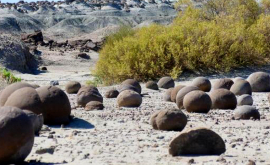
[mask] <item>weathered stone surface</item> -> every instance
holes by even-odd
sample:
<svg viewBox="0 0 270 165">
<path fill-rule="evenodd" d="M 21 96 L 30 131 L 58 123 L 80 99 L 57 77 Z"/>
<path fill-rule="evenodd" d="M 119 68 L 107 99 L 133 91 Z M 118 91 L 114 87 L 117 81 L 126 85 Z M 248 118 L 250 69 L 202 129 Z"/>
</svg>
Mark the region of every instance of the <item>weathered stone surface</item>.
<svg viewBox="0 0 270 165">
<path fill-rule="evenodd" d="M 154 90 L 158 90 L 159 89 L 157 83 L 153 81 L 148 81 L 145 85 L 146 88 Z"/>
<path fill-rule="evenodd" d="M 190 92 L 192 91 L 199 90 L 199 88 L 194 86 L 187 86 L 178 91 L 176 98 L 176 103 L 178 108 L 180 109 L 184 108 L 183 105 L 184 96 Z"/>
<path fill-rule="evenodd" d="M 237 99 L 237 104 L 238 106 L 247 105 L 253 105 L 253 99 L 251 95 L 246 94 L 239 96 Z"/>
<path fill-rule="evenodd" d="M 230 91 L 226 89 L 220 88 L 222 89 L 217 89 L 210 92 L 210 96 L 212 101 L 212 109 L 235 109 L 237 105 L 237 99 L 235 95 Z"/>
<path fill-rule="evenodd" d="M 248 81 L 244 80 L 239 80 L 237 81 L 231 86 L 230 91 L 234 93 L 236 95 L 240 95 L 247 94 L 251 95 L 252 93 L 252 89 Z"/>
<path fill-rule="evenodd" d="M 112 90 L 108 90 L 105 94 L 105 97 L 108 98 L 117 98 L 117 97 L 119 94 L 118 90 L 114 89 L 110 89 Z"/>
<path fill-rule="evenodd" d="M 177 94 L 179 91 L 180 90 L 186 86 L 184 85 L 179 85 L 175 87 L 174 87 L 172 91 L 171 92 L 171 100 L 172 102 L 176 102 L 176 98 Z"/>
<path fill-rule="evenodd" d="M 86 104 L 85 109 L 86 111 L 97 110 L 103 110 L 104 108 L 104 106 L 102 102 L 96 101 L 90 101 L 90 102 Z"/>
<path fill-rule="evenodd" d="M 199 89 L 205 92 L 209 92 L 211 89 L 211 83 L 207 78 L 203 77 L 198 77 L 193 80 L 191 85 L 194 86 L 198 87 Z"/>
<path fill-rule="evenodd" d="M 253 73 L 249 76 L 247 80 L 250 84 L 252 89 L 252 92 L 269 92 L 270 90 L 270 77 L 268 73 L 264 72 L 257 72 Z"/>
<path fill-rule="evenodd" d="M 118 95 L 117 100 L 117 102 L 119 107 L 139 107 L 141 105 L 142 101 L 142 97 L 137 92 L 130 90 L 126 90 L 122 92 Z"/>
<path fill-rule="evenodd" d="M 202 113 L 208 113 L 210 111 L 212 104 L 211 97 L 210 99 L 209 95 L 202 91 L 196 90 L 190 92 L 184 96 L 183 104 L 185 109 L 189 112 Z"/>
<path fill-rule="evenodd" d="M 237 119 L 242 119 L 246 120 L 253 119 L 260 119 L 260 114 L 258 110 L 257 111 L 256 107 L 247 105 L 242 105 L 244 106 L 238 106 L 234 112 L 234 118 Z"/>
<path fill-rule="evenodd" d="M 220 155 L 226 151 L 225 143 L 224 142 L 222 138 L 216 133 L 206 128 L 196 128 L 198 129 L 194 129 L 184 132 L 180 133 L 179 135 L 170 142 L 169 148 L 169 152 L 172 156 L 187 155 Z"/>
<path fill-rule="evenodd" d="M 66 92 L 70 94 L 77 94 L 81 87 L 81 84 L 79 82 L 75 81 L 71 81 L 67 83 L 65 87 Z"/>
<path fill-rule="evenodd" d="M 171 94 L 174 88 L 170 88 L 168 89 L 167 89 L 163 95 L 164 102 L 165 101 L 171 102 Z"/>
<path fill-rule="evenodd" d="M 235 83 L 230 79 L 226 78 L 222 79 L 220 79 L 215 82 L 213 86 L 213 89 L 218 89 L 223 88 L 229 90 L 230 90 L 231 86 Z"/>
<path fill-rule="evenodd" d="M 86 104 L 91 101 L 98 101 L 103 102 L 103 98 L 101 94 L 99 92 L 97 88 L 93 86 L 83 86 L 85 87 L 81 87 L 77 94 L 77 104 L 83 107 L 85 107 Z"/>
<path fill-rule="evenodd" d="M 139 93 L 140 95 L 141 93 L 141 87 L 138 81 L 134 79 L 128 79 L 124 81 L 120 84 L 123 86 L 128 85 L 134 86 L 137 90 L 135 91 Z"/>
<path fill-rule="evenodd" d="M 170 77 L 163 77 L 157 82 L 159 83 L 157 83 L 159 88 L 170 89 L 168 88 L 173 88 L 175 85 L 174 80 Z"/>
</svg>

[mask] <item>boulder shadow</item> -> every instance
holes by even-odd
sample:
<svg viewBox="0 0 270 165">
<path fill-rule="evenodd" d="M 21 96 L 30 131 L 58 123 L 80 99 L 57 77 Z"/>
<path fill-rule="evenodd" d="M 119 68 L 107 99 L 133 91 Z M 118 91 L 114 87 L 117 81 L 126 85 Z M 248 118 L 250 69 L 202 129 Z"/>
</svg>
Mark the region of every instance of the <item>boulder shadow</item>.
<svg viewBox="0 0 270 165">
<path fill-rule="evenodd" d="M 96 127 L 87 121 L 79 118 L 73 118 L 70 122 L 70 123 L 64 126 L 65 128 L 80 129 L 92 129 Z"/>
</svg>

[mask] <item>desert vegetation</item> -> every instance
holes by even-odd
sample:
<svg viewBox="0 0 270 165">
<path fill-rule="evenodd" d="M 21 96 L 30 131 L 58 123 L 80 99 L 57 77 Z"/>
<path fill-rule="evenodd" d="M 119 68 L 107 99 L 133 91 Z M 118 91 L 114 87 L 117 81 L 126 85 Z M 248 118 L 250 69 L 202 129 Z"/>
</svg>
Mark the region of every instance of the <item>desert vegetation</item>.
<svg viewBox="0 0 270 165">
<path fill-rule="evenodd" d="M 9 84 L 17 82 L 20 82 L 21 80 L 21 78 L 19 78 L 13 75 L 11 72 L 4 68 L 0 68 L 0 76 Z"/>
<path fill-rule="evenodd" d="M 108 37 L 106 43 L 100 52 L 100 58 L 96 66 L 95 71 L 96 76 L 105 84 L 111 84 L 123 81 L 124 79 L 133 78 L 142 81 L 153 79 L 167 75 L 176 78 L 184 71 L 205 71 L 209 72 L 216 71 L 226 71 L 245 66 L 268 64 L 270 55 L 270 17 L 269 13 L 270 5 L 268 0 L 264 0 L 258 3 L 254 0 L 211 0 L 206 2 L 201 8 L 197 8 L 187 1 L 183 0 L 178 2 L 176 6 L 184 6 L 184 10 L 180 11 L 172 24 L 168 26 L 154 24 L 140 29 L 132 29 L 127 27 L 123 27 L 117 32 Z"/>
</svg>

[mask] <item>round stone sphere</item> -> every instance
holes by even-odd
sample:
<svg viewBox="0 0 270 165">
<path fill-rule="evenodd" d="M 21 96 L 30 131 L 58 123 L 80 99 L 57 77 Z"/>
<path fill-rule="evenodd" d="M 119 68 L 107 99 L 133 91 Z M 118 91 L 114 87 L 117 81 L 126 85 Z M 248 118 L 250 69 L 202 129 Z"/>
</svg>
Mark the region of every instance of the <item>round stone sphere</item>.
<svg viewBox="0 0 270 165">
<path fill-rule="evenodd" d="M 140 106 L 142 102 L 142 98 L 141 95 L 134 91 L 130 90 L 126 90 L 124 91 L 119 94 L 117 98 L 117 102 L 119 107 L 138 107 Z"/>
<path fill-rule="evenodd" d="M 218 89 L 223 88 L 229 90 L 230 90 L 231 86 L 235 83 L 230 79 L 226 78 L 222 79 L 220 79 L 215 81 L 213 87 L 213 89 Z"/>
<path fill-rule="evenodd" d="M 185 109 L 189 112 L 202 113 L 208 113 L 210 111 L 212 104 L 211 97 L 210 99 L 209 95 L 202 91 L 196 90 L 190 92 L 184 96 L 183 104 Z"/>
<path fill-rule="evenodd" d="M 96 101 L 90 101 L 90 102 L 86 104 L 85 109 L 86 111 L 97 110 L 103 110 L 104 108 L 104 106 L 102 102 Z"/>
<path fill-rule="evenodd" d="M 238 106 L 234 112 L 234 118 L 238 120 L 239 119 L 247 120 L 252 119 L 256 119 L 260 120 L 260 114 L 258 110 L 257 111 L 256 107 L 247 105 L 242 105 L 244 106 Z"/>
<path fill-rule="evenodd" d="M 110 89 L 112 90 L 108 90 L 105 94 L 105 98 L 117 98 L 117 97 L 119 94 L 118 90 L 114 89 Z"/>
<path fill-rule="evenodd" d="M 69 94 L 77 94 L 80 88 L 81 88 L 81 84 L 79 82 L 75 81 L 70 81 L 66 84 L 65 89 L 65 91 Z"/>
<path fill-rule="evenodd" d="M 158 90 L 159 89 L 157 83 L 153 81 L 148 81 L 145 85 L 146 88 L 154 90 Z"/>
<path fill-rule="evenodd" d="M 159 112 L 155 119 L 155 123 L 157 127 L 158 130 L 175 131 L 182 131 L 186 125 L 187 123 L 187 118 L 185 114 L 182 111 L 173 109 L 171 110 L 163 110 Z"/>
<path fill-rule="evenodd" d="M 122 84 L 119 88 L 119 93 L 120 93 L 126 90 L 131 90 L 136 92 L 140 94 L 139 92 L 141 91 L 136 87 L 132 85 L 128 84 Z"/>
<path fill-rule="evenodd" d="M 240 95 L 247 94 L 251 95 L 252 94 L 252 90 L 250 85 L 248 81 L 244 80 L 239 80 L 237 81 L 231 86 L 230 91 L 234 93 L 236 95 Z"/>
<path fill-rule="evenodd" d="M 24 113 L 28 116 L 31 121 L 36 135 L 38 135 L 40 130 L 41 130 L 42 127 L 44 123 L 44 119 L 42 114 L 36 115 L 38 114 L 36 114 L 31 111 L 27 110 L 23 110 Z"/>
<path fill-rule="evenodd" d="M 88 102 L 92 101 L 96 101 L 103 102 L 103 98 L 101 94 L 99 92 L 97 88 L 93 86 L 84 86 L 78 91 L 77 96 L 77 104 L 80 106 L 85 107 Z"/>
<path fill-rule="evenodd" d="M 130 85 L 134 86 L 137 90 L 135 91 L 138 92 L 140 94 L 141 94 L 141 90 L 142 90 L 140 85 L 138 81 L 134 79 L 128 79 L 124 81 L 120 84 L 123 85 Z"/>
<path fill-rule="evenodd" d="M 159 88 L 170 89 L 168 88 L 173 88 L 175 85 L 174 80 L 170 77 L 163 77 L 157 82 L 159 83 L 157 83 Z"/>
<path fill-rule="evenodd" d="M 199 90 L 199 88 L 194 86 L 187 86 L 178 91 L 176 98 L 176 103 L 178 108 L 180 109 L 184 108 L 183 105 L 184 96 L 190 92 L 192 91 Z"/>
<path fill-rule="evenodd" d="M 270 90 L 270 77 L 268 73 L 264 72 L 257 72 L 253 73 L 249 76 L 247 80 L 250 84 L 252 89 L 252 92 L 269 92 Z"/>
<path fill-rule="evenodd" d="M 26 109 L 31 111 L 35 113 L 36 114 L 40 114 L 43 112 L 42 108 L 42 104 L 39 96 L 37 92 L 34 88 L 28 87 L 23 87 L 25 88 L 21 88 L 13 92 L 8 98 L 5 104 L 5 106 L 11 106 L 16 107 L 22 109 Z"/>
<path fill-rule="evenodd" d="M 238 81 L 239 80 L 246 80 L 244 78 L 240 77 L 235 77 L 233 80 L 234 83 Z"/>
<path fill-rule="evenodd" d="M 165 101 L 171 102 L 171 94 L 174 88 L 170 88 L 168 89 L 167 89 L 163 95 L 164 102 Z"/>
<path fill-rule="evenodd" d="M 21 88 L 26 87 L 32 87 L 33 89 L 32 85 L 31 85 L 27 83 L 21 82 L 16 82 L 18 83 L 14 83 L 8 86 L 1 92 L 0 99 L 0 106 L 4 106 L 6 101 L 7 101 L 8 97 L 15 91 Z"/>
<path fill-rule="evenodd" d="M 152 125 L 153 129 L 158 130 L 158 128 L 156 122 L 156 118 L 160 112 L 161 111 L 157 111 L 153 113 L 150 119 L 150 124 Z"/>
<path fill-rule="evenodd" d="M 71 108 L 69 100 L 65 92 L 60 89 L 60 88 L 53 86 L 44 86 L 37 89 L 36 89 L 38 94 L 39 94 L 42 105 L 44 121 L 45 124 L 51 125 L 68 124 L 70 120 Z"/>
<path fill-rule="evenodd" d="M 179 85 L 175 87 L 174 87 L 172 91 L 171 92 L 171 100 L 172 102 L 176 102 L 176 98 L 177 94 L 179 91 L 180 90 L 186 86 L 182 85 Z"/>
<path fill-rule="evenodd" d="M 170 142 L 169 147 L 169 152 L 172 156 L 191 155 L 220 155 L 226 151 L 226 148 L 225 143 L 221 137 L 216 133 L 213 131 L 206 128 L 196 128 L 183 132 L 182 132 Z"/>
<path fill-rule="evenodd" d="M 0 108 L 0 142 L 1 146 L 0 155 L 0 164 L 15 164 L 23 162 L 27 156 L 28 156 L 32 149 L 34 142 L 34 129 L 30 119 L 28 117 L 21 109 L 14 107 L 7 107 L 5 106 Z"/>
<path fill-rule="evenodd" d="M 199 89 L 205 92 L 209 92 L 211 89 L 211 82 L 209 81 L 210 80 L 204 77 L 198 77 L 193 80 L 191 85 L 194 86 L 198 87 Z"/>
<path fill-rule="evenodd" d="M 246 94 L 239 96 L 237 99 L 237 104 L 238 106 L 247 105 L 253 105 L 253 99 L 251 95 Z"/>
<path fill-rule="evenodd" d="M 220 88 L 222 89 L 217 89 L 210 92 L 210 97 L 212 101 L 212 109 L 235 109 L 237 105 L 237 99 L 235 95 L 230 91 L 226 89 Z"/>
</svg>

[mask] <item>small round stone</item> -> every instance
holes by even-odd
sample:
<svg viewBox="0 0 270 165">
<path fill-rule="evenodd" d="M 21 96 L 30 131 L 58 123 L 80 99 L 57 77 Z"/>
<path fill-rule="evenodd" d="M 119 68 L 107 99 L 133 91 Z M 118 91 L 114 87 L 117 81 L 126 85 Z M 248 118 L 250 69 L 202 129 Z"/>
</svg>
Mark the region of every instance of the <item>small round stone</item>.
<svg viewBox="0 0 270 165">
<path fill-rule="evenodd" d="M 129 85 L 134 86 L 137 90 L 135 91 L 139 93 L 140 95 L 141 93 L 141 87 L 138 81 L 134 79 L 128 79 L 124 81 L 120 84 L 123 85 Z"/>
<path fill-rule="evenodd" d="M 202 113 L 208 113 L 210 110 L 212 105 L 211 98 L 210 99 L 209 95 L 202 91 L 196 90 L 190 92 L 184 96 L 183 104 L 185 109 L 189 112 Z"/>
<path fill-rule="evenodd" d="M 235 95 L 230 91 L 226 89 L 220 88 L 222 89 L 217 89 L 210 92 L 210 97 L 212 101 L 212 109 L 235 109 L 237 105 L 237 99 Z"/>
<path fill-rule="evenodd" d="M 183 85 L 179 85 L 175 87 L 174 87 L 171 93 L 171 100 L 172 102 L 176 102 L 176 98 L 177 94 L 179 91 L 180 90 L 186 86 Z"/>
<path fill-rule="evenodd" d="M 104 106 L 102 102 L 96 101 L 90 101 L 90 102 L 86 104 L 85 109 L 86 111 L 97 110 L 103 110 L 104 108 Z"/>
<path fill-rule="evenodd" d="M 70 94 L 77 94 L 81 87 L 81 84 L 79 82 L 75 81 L 71 81 L 67 83 L 65 87 L 66 92 Z"/>
<path fill-rule="evenodd" d="M 207 78 L 203 77 L 198 77 L 193 80 L 191 85 L 194 86 L 198 87 L 199 89 L 205 92 L 209 92 L 211 89 L 211 83 Z"/>
<path fill-rule="evenodd" d="M 77 96 L 77 104 L 80 106 L 85 107 L 86 104 L 91 101 L 98 101 L 103 102 L 103 98 L 101 94 L 99 92 L 97 88 L 93 86 L 85 86 L 83 87 L 78 91 Z"/>
<path fill-rule="evenodd" d="M 174 88 L 170 88 L 168 89 L 167 89 L 163 95 L 164 102 L 165 101 L 171 102 L 171 94 Z"/>
<path fill-rule="evenodd" d="M 114 89 L 110 89 L 112 90 L 108 90 L 105 94 L 105 98 L 117 98 L 117 97 L 119 94 L 118 90 Z"/>
<path fill-rule="evenodd" d="M 130 90 L 126 90 L 124 91 L 119 94 L 117 98 L 117 102 L 119 107 L 138 107 L 140 106 L 142 102 L 142 98 L 141 95 L 134 91 Z"/>
<path fill-rule="evenodd" d="M 183 102 L 185 95 L 192 91 L 199 90 L 199 88 L 194 86 L 187 86 L 178 91 L 176 98 L 176 103 L 178 108 L 180 109 L 184 108 L 183 106 Z"/>
<path fill-rule="evenodd" d="M 170 77 L 163 77 L 157 82 L 159 83 L 157 83 L 159 88 L 170 89 L 168 88 L 173 88 L 175 85 L 174 80 Z"/>
<path fill-rule="evenodd" d="M 248 81 L 244 80 L 239 80 L 237 81 L 231 86 L 230 91 L 234 93 L 236 95 L 240 95 L 247 94 L 251 95 L 252 94 L 252 90 L 250 85 Z"/>
<path fill-rule="evenodd" d="M 251 95 L 246 94 L 239 96 L 237 99 L 237 104 L 238 106 L 247 105 L 253 105 L 253 99 Z"/>
<path fill-rule="evenodd" d="M 231 86 L 235 83 L 230 79 L 226 78 L 222 79 L 220 79 L 215 81 L 213 87 L 213 89 L 218 89 L 223 88 L 229 90 L 230 90 Z"/>
<path fill-rule="evenodd" d="M 153 81 L 148 81 L 145 85 L 146 88 L 154 90 L 158 90 L 159 89 L 157 83 Z"/>
<path fill-rule="evenodd" d="M 258 110 L 257 111 L 256 107 L 247 105 L 242 105 L 244 106 L 238 106 L 236 110 L 234 112 L 234 118 L 238 120 L 239 119 L 247 120 L 252 119 L 258 119 L 259 121 L 260 117 L 260 114 Z"/>
</svg>

